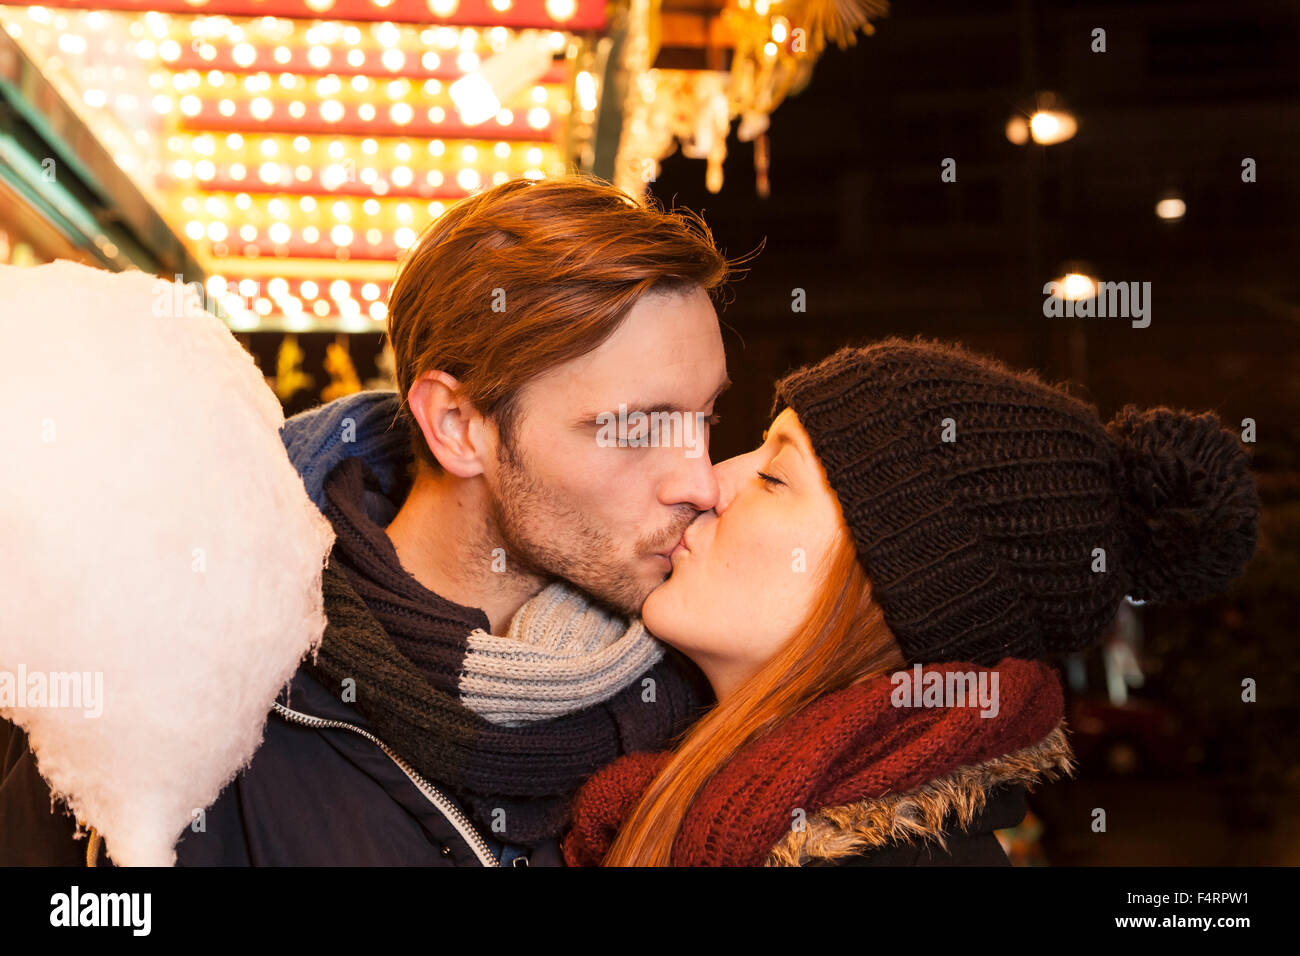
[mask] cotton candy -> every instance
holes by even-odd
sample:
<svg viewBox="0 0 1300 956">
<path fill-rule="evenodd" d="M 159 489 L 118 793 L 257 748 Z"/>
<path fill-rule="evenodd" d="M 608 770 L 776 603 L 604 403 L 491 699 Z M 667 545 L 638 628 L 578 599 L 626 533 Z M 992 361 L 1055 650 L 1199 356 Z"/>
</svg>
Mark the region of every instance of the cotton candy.
<svg viewBox="0 0 1300 956">
<path fill-rule="evenodd" d="M 138 272 L 117 274 L 63 261 L 37 267 L 0 266 L 0 332 L 8 354 L 0 381 L 0 715 L 25 728 L 42 776 L 85 825 L 97 828 L 118 865 L 172 865 L 177 840 L 258 749 L 272 701 L 304 657 L 317 647 L 325 624 L 319 579 L 334 534 L 309 498 L 279 439 L 283 412 L 252 360 L 216 317 L 203 310 L 195 290 Z M 102 699 L 91 701 L 96 680 L 102 684 Z"/>
</svg>

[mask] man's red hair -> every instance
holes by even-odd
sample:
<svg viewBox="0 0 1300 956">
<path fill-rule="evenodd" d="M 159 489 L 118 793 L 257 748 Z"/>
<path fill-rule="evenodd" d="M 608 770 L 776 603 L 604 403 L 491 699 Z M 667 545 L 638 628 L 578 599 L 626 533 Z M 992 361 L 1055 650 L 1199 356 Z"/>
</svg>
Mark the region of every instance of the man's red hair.
<svg viewBox="0 0 1300 956">
<path fill-rule="evenodd" d="M 396 375 L 404 406 L 415 380 L 426 371 L 441 370 L 460 380 L 463 395 L 495 423 L 508 446 L 518 390 L 540 373 L 598 348 L 618 327 L 636 302 L 648 292 L 675 293 L 701 289 L 713 296 L 724 288 L 733 266 L 716 248 L 710 229 L 699 216 L 687 210 L 664 211 L 652 198 L 640 203 L 605 181 L 574 176 L 544 181 L 512 180 L 460 201 L 429 226 L 401 265 L 388 302 L 388 334 L 395 353 Z M 412 417 L 413 445 L 418 459 L 438 467 Z"/>
</svg>

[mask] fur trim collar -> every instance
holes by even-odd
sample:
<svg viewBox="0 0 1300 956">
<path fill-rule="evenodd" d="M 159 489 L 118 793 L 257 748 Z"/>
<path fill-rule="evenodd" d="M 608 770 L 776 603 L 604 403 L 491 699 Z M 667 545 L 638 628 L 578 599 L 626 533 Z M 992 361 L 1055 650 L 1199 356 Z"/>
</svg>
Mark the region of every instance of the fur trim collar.
<svg viewBox="0 0 1300 956">
<path fill-rule="evenodd" d="M 1074 757 L 1063 720 L 1047 737 L 1030 747 L 979 764 L 959 767 L 912 791 L 867 799 L 856 803 L 822 809 L 809 817 L 803 831 L 791 831 L 772 849 L 764 866 L 799 866 L 817 860 L 836 860 L 892 844 L 930 840 L 947 849 L 942 827 L 949 813 L 955 813 L 961 827 L 966 828 L 985 806 L 988 792 L 1001 784 L 1021 784 L 1031 789 L 1039 782 L 1069 775 L 1074 771 Z"/>
</svg>

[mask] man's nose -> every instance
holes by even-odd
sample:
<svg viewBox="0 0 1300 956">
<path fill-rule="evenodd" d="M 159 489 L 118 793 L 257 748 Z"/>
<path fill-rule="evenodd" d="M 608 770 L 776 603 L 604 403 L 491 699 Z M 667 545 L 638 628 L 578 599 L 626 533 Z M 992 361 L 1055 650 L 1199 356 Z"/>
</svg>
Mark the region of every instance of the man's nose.
<svg viewBox="0 0 1300 956">
<path fill-rule="evenodd" d="M 661 495 L 664 504 L 670 505 L 687 504 L 700 512 L 712 510 L 718 501 L 719 487 L 709 455 L 705 453 L 694 457 L 686 456 L 675 457 L 673 469 L 668 479 L 661 488 Z"/>
</svg>

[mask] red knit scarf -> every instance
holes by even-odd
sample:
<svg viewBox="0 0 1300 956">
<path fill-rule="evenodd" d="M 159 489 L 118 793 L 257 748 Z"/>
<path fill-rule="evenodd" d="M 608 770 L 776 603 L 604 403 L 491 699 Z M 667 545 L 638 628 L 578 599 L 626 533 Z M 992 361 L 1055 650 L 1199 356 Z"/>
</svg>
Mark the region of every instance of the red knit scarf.
<svg viewBox="0 0 1300 956">
<path fill-rule="evenodd" d="M 977 764 L 1034 745 L 1050 734 L 1063 717 L 1063 696 L 1056 672 L 1042 663 L 1006 658 L 990 669 L 960 662 L 924 666 L 924 673 L 998 673 L 998 713 L 982 718 L 980 706 L 894 706 L 895 675 L 884 675 L 818 699 L 775 730 L 748 745 L 705 785 L 686 813 L 672 851 L 672 865 L 760 865 L 790 827 L 797 809 L 810 816 L 817 810 L 912 790 L 958 767 Z M 620 826 L 669 757 L 669 753 L 637 753 L 618 759 L 594 775 L 579 791 L 574 804 L 574 825 L 563 843 L 569 866 L 600 865 Z"/>
</svg>

